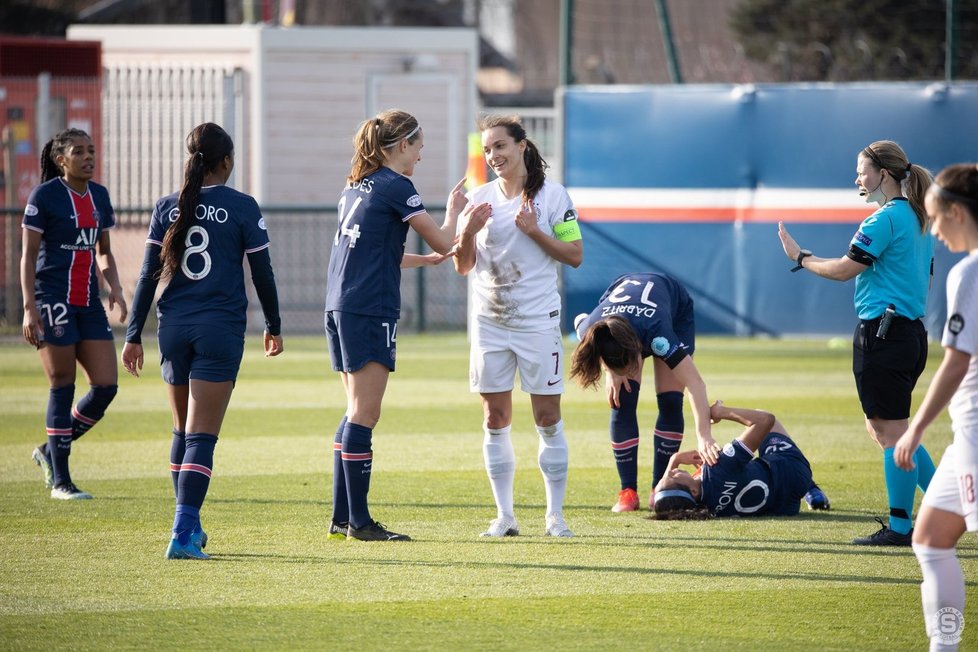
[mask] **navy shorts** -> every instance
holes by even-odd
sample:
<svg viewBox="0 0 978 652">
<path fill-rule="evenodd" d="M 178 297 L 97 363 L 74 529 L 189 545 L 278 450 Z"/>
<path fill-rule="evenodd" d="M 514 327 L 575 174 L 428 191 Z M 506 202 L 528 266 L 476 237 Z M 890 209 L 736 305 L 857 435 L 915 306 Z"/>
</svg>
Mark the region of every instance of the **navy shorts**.
<svg viewBox="0 0 978 652">
<path fill-rule="evenodd" d="M 781 493 L 797 507 L 798 502 L 812 486 L 812 472 L 810 463 L 792 439 L 785 434 L 773 432 L 768 434 L 758 449 L 758 458 L 767 465 L 772 475 L 772 482 L 781 488 Z"/>
<path fill-rule="evenodd" d="M 37 306 L 43 326 L 42 340 L 50 345 L 63 346 L 73 345 L 83 340 L 113 340 L 113 334 L 101 302 L 88 306 L 71 306 L 64 302 L 50 302 L 41 296 L 37 301 Z"/>
<path fill-rule="evenodd" d="M 378 317 L 340 311 L 326 311 L 324 320 L 326 337 L 333 370 L 351 373 L 359 370 L 371 361 L 380 363 L 393 372 L 395 368 L 397 319 L 392 317 Z"/>
<path fill-rule="evenodd" d="M 925 366 L 927 357 L 927 339 L 926 330 L 922 322 L 901 317 L 895 317 L 885 339 L 876 338 L 880 319 L 860 321 L 854 333 L 853 346 L 853 372 L 861 406 L 866 417 L 893 420 L 908 419 L 910 414 L 912 392 Z"/>
<path fill-rule="evenodd" d="M 166 383 L 172 385 L 187 385 L 191 379 L 212 382 L 235 381 L 243 354 L 244 346 L 244 335 L 223 330 L 210 325 L 175 325 L 159 327 L 158 340 L 161 358 L 161 375 Z"/>
</svg>

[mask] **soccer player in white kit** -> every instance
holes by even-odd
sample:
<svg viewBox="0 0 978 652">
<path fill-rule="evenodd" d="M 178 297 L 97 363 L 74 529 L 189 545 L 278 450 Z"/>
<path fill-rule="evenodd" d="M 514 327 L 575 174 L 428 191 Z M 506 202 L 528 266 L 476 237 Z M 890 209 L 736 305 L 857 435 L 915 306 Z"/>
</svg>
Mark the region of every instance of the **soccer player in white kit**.
<svg viewBox="0 0 978 652">
<path fill-rule="evenodd" d="M 564 187 L 545 178 L 546 164 L 516 117 L 488 116 L 479 122 L 485 159 L 499 178 L 471 191 L 466 198 L 475 205 L 490 204 L 491 216 L 473 212 L 460 223 L 455 267 L 461 275 L 472 273 L 473 307 L 471 318 L 470 387 L 481 395 L 484 411 L 484 459 L 498 513 L 482 536 L 501 537 L 519 534 L 513 501 L 515 458 L 511 437 L 512 401 L 515 373 L 519 370 L 522 390 L 530 394 L 533 415 L 539 439 L 538 461 L 545 483 L 547 502 L 545 529 L 547 536 L 572 537 L 562 515 L 569 454 L 560 413 L 560 397 L 563 391 L 563 351 L 560 324 L 561 301 L 558 286 L 559 264 L 578 267 L 583 259 L 583 246 L 575 209 Z"/>
<path fill-rule="evenodd" d="M 903 469 L 913 469 L 913 457 L 926 429 L 948 403 L 954 436 L 924 497 L 911 544 L 922 570 L 921 596 L 926 631 L 930 640 L 930 650 L 957 650 L 964 624 L 965 582 L 954 547 L 965 531 L 978 532 L 975 479 L 978 474 L 978 167 L 974 164 L 951 165 L 940 173 L 926 195 L 925 205 L 932 222 L 932 231 L 953 252 L 967 252 L 967 256 L 953 267 L 947 278 L 947 319 L 942 340 L 946 356 L 931 382 L 926 397 L 894 449 L 895 462 Z"/>
</svg>

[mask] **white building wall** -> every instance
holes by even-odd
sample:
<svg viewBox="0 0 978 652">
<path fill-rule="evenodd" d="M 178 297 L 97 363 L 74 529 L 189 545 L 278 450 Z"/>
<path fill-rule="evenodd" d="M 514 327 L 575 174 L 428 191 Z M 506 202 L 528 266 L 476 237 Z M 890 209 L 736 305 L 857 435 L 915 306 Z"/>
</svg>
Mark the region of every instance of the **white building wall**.
<svg viewBox="0 0 978 652">
<path fill-rule="evenodd" d="M 67 34 L 70 39 L 102 41 L 104 67 L 109 71 L 128 68 L 183 68 L 206 67 L 243 71 L 239 120 L 234 132 L 238 167 L 234 185 L 267 205 L 334 204 L 349 170 L 353 134 L 361 121 L 381 110 L 394 107 L 410 111 L 420 119 L 426 136 L 422 160 L 414 181 L 429 204 L 441 204 L 466 169 L 466 134 L 473 129 L 476 112 L 475 74 L 478 62 L 477 33 L 470 29 L 360 28 L 297 27 L 286 29 L 257 25 L 223 26 L 72 26 Z M 169 139 L 173 141 L 173 161 L 183 160 L 183 137 L 202 118 L 198 113 L 193 120 L 170 120 Z M 225 123 L 224 115 L 203 118 Z"/>
</svg>

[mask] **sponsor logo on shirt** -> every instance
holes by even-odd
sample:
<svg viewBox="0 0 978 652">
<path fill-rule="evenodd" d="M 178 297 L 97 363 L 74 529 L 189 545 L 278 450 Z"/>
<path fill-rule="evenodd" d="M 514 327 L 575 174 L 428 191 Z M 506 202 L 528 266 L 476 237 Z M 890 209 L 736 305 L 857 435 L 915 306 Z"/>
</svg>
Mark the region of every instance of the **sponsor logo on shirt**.
<svg viewBox="0 0 978 652">
<path fill-rule="evenodd" d="M 664 356 L 669 350 L 670 346 L 668 340 L 664 337 L 661 336 L 653 338 L 651 345 L 653 353 L 658 356 Z"/>
<path fill-rule="evenodd" d="M 258 224 L 259 228 L 263 230 L 267 230 L 264 218 L 263 217 L 259 219 Z"/>
<path fill-rule="evenodd" d="M 422 201 L 419 194 L 415 194 L 406 200 L 407 205 L 413 208 L 421 205 Z"/>
<path fill-rule="evenodd" d="M 947 324 L 947 328 L 949 332 L 955 335 L 960 334 L 964 327 L 965 321 L 961 314 L 956 313 L 949 317 Z"/>
<path fill-rule="evenodd" d="M 872 243 L 872 239 L 870 238 L 860 231 L 857 231 L 855 238 L 860 243 L 868 246 Z"/>
<path fill-rule="evenodd" d="M 566 222 L 573 221 L 577 220 L 577 212 L 573 209 L 569 209 L 571 210 L 566 211 L 563 217 L 563 221 Z"/>
<path fill-rule="evenodd" d="M 39 212 L 37 207 L 32 204 L 28 204 L 25 209 L 25 216 L 36 216 Z"/>
</svg>

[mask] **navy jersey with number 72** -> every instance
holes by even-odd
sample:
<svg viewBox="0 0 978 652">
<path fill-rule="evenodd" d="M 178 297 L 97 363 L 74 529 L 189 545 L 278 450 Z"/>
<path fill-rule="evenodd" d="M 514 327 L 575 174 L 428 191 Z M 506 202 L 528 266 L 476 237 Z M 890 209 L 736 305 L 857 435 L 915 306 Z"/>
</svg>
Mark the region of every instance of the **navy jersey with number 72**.
<svg viewBox="0 0 978 652">
<path fill-rule="evenodd" d="M 344 189 L 338 204 L 338 227 L 333 240 L 328 269 L 325 310 L 355 313 L 360 315 L 398 318 L 400 313 L 400 265 L 403 257 L 410 218 L 426 211 L 410 179 L 384 166 L 377 171 Z"/>
</svg>

